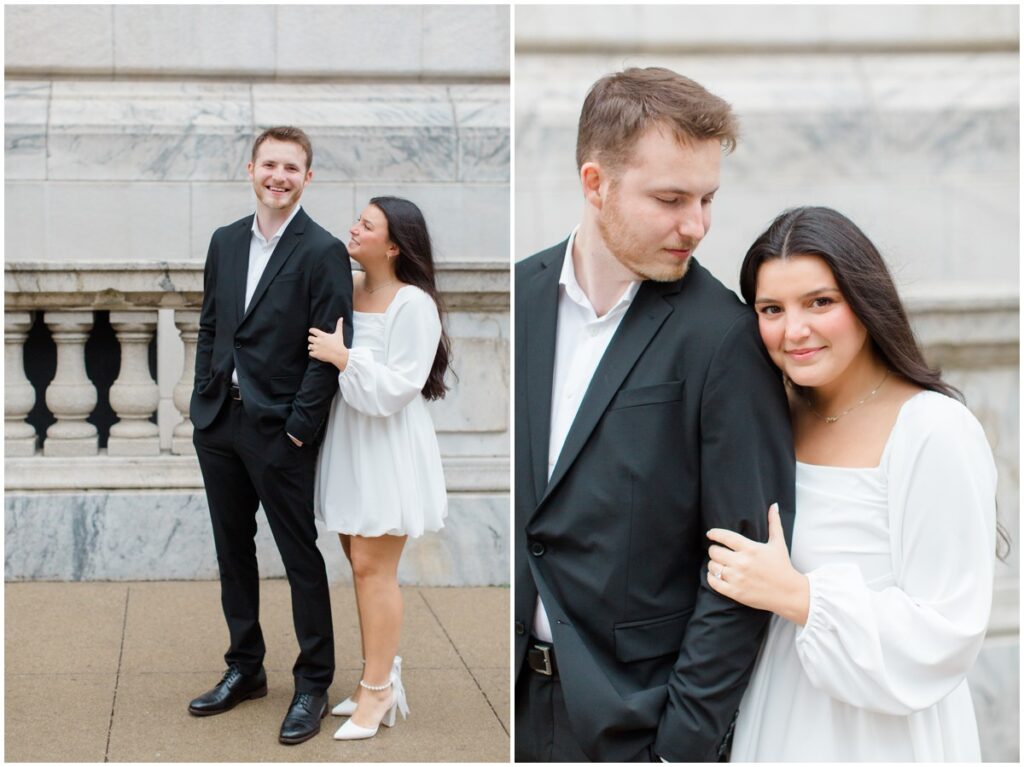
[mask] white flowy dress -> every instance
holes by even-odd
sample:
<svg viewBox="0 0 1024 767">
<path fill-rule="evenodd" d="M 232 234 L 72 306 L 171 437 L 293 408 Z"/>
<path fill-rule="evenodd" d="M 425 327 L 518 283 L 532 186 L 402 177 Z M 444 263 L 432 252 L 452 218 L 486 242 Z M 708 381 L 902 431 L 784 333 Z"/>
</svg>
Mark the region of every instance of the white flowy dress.
<svg viewBox="0 0 1024 767">
<path fill-rule="evenodd" d="M 912 397 L 902 406 L 877 468 L 840 468 L 797 463 L 795 524 L 792 545 L 792 564 L 810 580 L 809 614 L 804 628 L 774 615 L 739 710 L 731 761 L 981 761 L 977 725 L 966 676 L 981 648 L 991 609 L 995 545 L 996 466 L 981 426 L 966 407 L 952 399 L 928 390 Z"/>
<path fill-rule="evenodd" d="M 333 401 L 317 468 L 314 500 L 315 515 L 330 531 L 359 536 L 406 535 L 413 538 L 442 528 L 447 514 L 447 497 L 438 441 L 422 390 L 430 372 L 441 335 L 441 325 L 436 304 L 428 294 L 415 286 L 403 286 L 383 313 L 354 312 L 352 345 L 347 366 L 338 376 L 339 393 Z"/>
</svg>

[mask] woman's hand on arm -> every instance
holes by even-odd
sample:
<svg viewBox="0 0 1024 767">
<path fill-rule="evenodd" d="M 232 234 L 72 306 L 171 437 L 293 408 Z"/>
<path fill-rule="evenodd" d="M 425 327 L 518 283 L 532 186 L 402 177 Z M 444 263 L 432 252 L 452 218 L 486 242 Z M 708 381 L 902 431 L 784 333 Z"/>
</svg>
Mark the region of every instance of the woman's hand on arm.
<svg viewBox="0 0 1024 767">
<path fill-rule="evenodd" d="M 344 324 L 343 318 L 338 318 L 335 333 L 327 333 L 315 327 L 309 329 L 308 344 L 309 357 L 332 364 L 340 371 L 344 371 L 347 366 L 349 355 L 349 350 L 345 345 L 343 334 Z"/>
<path fill-rule="evenodd" d="M 806 623 L 809 606 L 809 582 L 806 576 L 796 571 L 791 564 L 777 505 L 773 503 L 768 512 L 769 537 L 767 543 L 759 543 L 733 531 L 715 528 L 707 531 L 707 537 L 717 544 L 709 547 L 708 585 L 716 592 L 748 606 L 772 612 L 801 626 Z"/>
</svg>

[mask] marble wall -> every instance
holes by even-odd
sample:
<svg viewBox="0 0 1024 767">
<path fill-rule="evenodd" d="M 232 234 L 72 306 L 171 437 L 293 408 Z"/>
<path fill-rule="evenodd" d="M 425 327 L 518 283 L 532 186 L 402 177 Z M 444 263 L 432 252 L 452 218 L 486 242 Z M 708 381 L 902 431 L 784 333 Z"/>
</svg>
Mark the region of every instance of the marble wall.
<svg viewBox="0 0 1024 767">
<path fill-rule="evenodd" d="M 448 320 L 458 379 L 446 400 L 432 404 L 453 502 L 448 531 L 412 546 L 401 573 L 406 582 L 455 585 L 508 582 L 509 403 L 510 11 L 508 5 L 152 6 L 5 6 L 5 235 L 7 308 L 46 309 L 46 300 L 72 301 L 77 280 L 88 308 L 104 308 L 102 275 L 115 275 L 109 289 L 164 263 L 194 282 L 214 229 L 251 213 L 255 202 L 245 170 L 254 136 L 269 125 L 296 124 L 308 131 L 314 147 L 313 176 L 301 203 L 318 222 L 342 238 L 371 196 L 395 193 L 419 204 L 431 230 L 442 285 L 454 298 Z M 6 578 L 207 578 L 216 575 L 201 538 L 209 524 L 195 466 L 139 466 L 100 455 L 104 462 L 66 468 L 56 489 L 53 465 L 40 456 L 6 460 Z M 183 346 L 170 308 L 161 308 L 157 333 L 160 437 L 166 464 L 179 414 L 171 399 L 183 367 Z M 272 545 L 261 538 L 263 573 L 283 574 Z M 334 577 L 344 577 L 333 540 L 326 547 Z M 187 290 L 163 307 L 193 305 Z M 39 281 L 61 283 L 47 295 Z"/>
<path fill-rule="evenodd" d="M 509 70 L 510 25 L 508 5 L 137 5 L 5 5 L 5 68 L 8 76 L 57 75 L 128 77 L 155 75 L 171 77 L 370 79 L 474 77 L 508 81 Z"/>
<path fill-rule="evenodd" d="M 720 190 L 714 202 L 713 226 L 697 257 L 728 286 L 737 289 L 739 265 L 748 246 L 784 208 L 808 204 L 834 206 L 859 224 L 888 260 L 927 355 L 965 395 L 984 426 L 998 463 L 998 511 L 1014 542 L 1008 562 L 997 565 L 996 594 L 988 639 L 971 677 L 986 761 L 1019 760 L 1019 568 L 1021 541 L 1019 518 L 1019 205 L 1019 9 L 1015 6 L 854 6 L 657 6 L 630 6 L 517 6 L 516 14 L 515 103 L 516 136 L 515 259 L 519 259 L 564 239 L 579 219 L 583 204 L 575 167 L 576 126 L 582 101 L 595 79 L 628 66 L 664 66 L 689 76 L 733 104 L 743 133 L 735 153 L 723 159 Z"/>
<path fill-rule="evenodd" d="M 160 491 L 12 494 L 5 504 L 5 580 L 167 580 L 218 579 L 218 570 L 205 494 L 201 489 L 181 492 Z M 507 537 L 509 522 L 507 498 L 490 494 L 452 493 L 446 526 L 441 532 L 410 540 L 398 570 L 401 583 L 435 586 L 507 584 L 510 558 Z M 262 509 L 258 512 L 256 545 L 261 577 L 284 577 L 285 571 Z M 336 536 L 319 526 L 318 544 L 327 565 L 331 582 L 351 582 L 351 571 Z"/>
</svg>

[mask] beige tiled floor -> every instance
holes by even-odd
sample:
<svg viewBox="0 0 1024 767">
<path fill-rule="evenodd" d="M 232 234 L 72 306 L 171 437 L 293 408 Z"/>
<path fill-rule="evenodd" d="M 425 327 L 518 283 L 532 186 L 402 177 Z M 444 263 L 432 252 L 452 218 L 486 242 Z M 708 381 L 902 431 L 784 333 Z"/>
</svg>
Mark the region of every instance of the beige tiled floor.
<svg viewBox="0 0 1024 767">
<path fill-rule="evenodd" d="M 297 651 L 292 625 L 288 584 L 281 579 L 261 583 L 261 620 L 268 649 L 266 660 L 270 691 L 266 698 L 246 703 L 221 716 L 197 718 L 186 713 L 187 701 L 216 682 L 221 674 L 227 634 L 220 608 L 217 582 L 79 583 L 8 583 L 5 587 L 5 757 L 7 761 L 213 761 L 503 762 L 509 759 L 508 589 L 496 588 L 403 588 L 405 611 L 402 642 L 403 678 L 411 708 L 410 718 L 369 741 L 340 743 L 329 737 L 342 720 L 329 717 L 317 738 L 290 748 L 277 743 L 277 731 L 292 694 L 291 666 Z M 337 585 L 332 592 L 338 666 L 330 697 L 332 704 L 349 693 L 359 679 L 361 653 L 351 586 Z"/>
</svg>

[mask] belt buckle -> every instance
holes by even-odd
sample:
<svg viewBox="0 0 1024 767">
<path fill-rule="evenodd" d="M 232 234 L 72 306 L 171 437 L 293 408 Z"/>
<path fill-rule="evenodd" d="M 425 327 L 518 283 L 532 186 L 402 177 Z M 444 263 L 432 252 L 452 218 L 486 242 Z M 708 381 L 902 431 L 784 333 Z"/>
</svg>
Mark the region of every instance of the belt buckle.
<svg viewBox="0 0 1024 767">
<path fill-rule="evenodd" d="M 543 659 L 544 669 L 534 669 L 540 674 L 549 676 L 553 676 L 553 668 L 551 660 L 551 648 L 548 646 L 543 646 L 534 644 L 534 649 L 539 650 Z"/>
<path fill-rule="evenodd" d="M 240 387 L 236 386 L 231 386 L 229 389 L 229 394 L 231 398 L 237 401 L 241 401 Z"/>
</svg>

